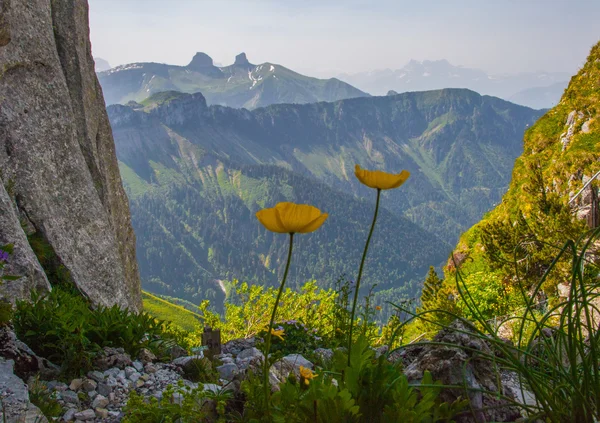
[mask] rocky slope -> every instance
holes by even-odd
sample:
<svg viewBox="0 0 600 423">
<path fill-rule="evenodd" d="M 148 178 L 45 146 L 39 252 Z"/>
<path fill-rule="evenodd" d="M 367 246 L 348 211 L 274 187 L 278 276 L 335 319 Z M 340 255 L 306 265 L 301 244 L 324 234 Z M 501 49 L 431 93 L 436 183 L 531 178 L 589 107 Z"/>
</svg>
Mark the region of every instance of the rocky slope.
<svg viewBox="0 0 600 423">
<path fill-rule="evenodd" d="M 69 279 L 95 304 L 118 305 L 138 310 L 141 306 L 139 275 L 135 255 L 135 237 L 131 226 L 128 204 L 122 185 L 115 154 L 115 148 L 100 86 L 96 77 L 89 38 L 87 1 L 68 2 L 37 0 L 28 3 L 3 0 L 0 4 L 0 159 L 1 178 L 5 189 L 0 192 L 2 217 L 0 243 L 15 243 L 16 249 L 6 271 L 25 276 L 0 286 L 0 296 L 7 296 L 11 299 L 27 296 L 31 288 L 38 287 L 50 288 L 32 251 L 25 241 L 25 235 L 44 251 L 47 264 L 61 270 L 64 278 Z"/>
<path fill-rule="evenodd" d="M 334 101 L 346 98 L 369 96 L 367 94 L 335 78 L 325 80 L 305 76 L 274 63 L 251 64 L 244 53 L 238 54 L 233 65 L 222 67 L 214 66 L 212 59 L 204 53 L 197 53 L 187 66 L 179 66 L 155 63 L 136 63 L 120 66 L 98 74 L 105 94 L 107 104 L 126 103 L 132 100 L 140 101 L 155 93 L 170 90 L 189 93 L 202 92 L 209 104 L 218 104 L 237 108 L 242 107 L 250 109 L 280 103 L 309 103 L 321 101 Z"/>
<path fill-rule="evenodd" d="M 527 286 L 539 279 L 568 239 L 576 240 L 591 228 L 598 226 L 598 211 L 597 206 L 599 181 L 592 182 L 581 194 L 576 196 L 582 188 L 600 169 L 600 42 L 592 48 L 586 63 L 577 74 L 573 76 L 559 103 L 545 114 L 535 125 L 526 132 L 524 139 L 524 152 L 516 161 L 509 189 L 495 209 L 463 235 L 456 249 L 455 257 L 460 257 L 462 261 L 468 258 L 462 268 L 466 274 L 474 269 L 488 273 L 495 271 L 497 279 L 509 281 L 508 285 L 515 283 L 513 260 L 517 260 L 520 266 L 521 277 Z M 568 292 L 568 286 L 562 285 L 570 271 L 569 265 L 562 269 L 560 260 L 544 285 L 544 290 L 548 296 L 561 295 L 561 286 Z M 507 259 L 510 266 L 504 265 Z M 453 277 L 449 283 L 454 284 Z"/>
</svg>

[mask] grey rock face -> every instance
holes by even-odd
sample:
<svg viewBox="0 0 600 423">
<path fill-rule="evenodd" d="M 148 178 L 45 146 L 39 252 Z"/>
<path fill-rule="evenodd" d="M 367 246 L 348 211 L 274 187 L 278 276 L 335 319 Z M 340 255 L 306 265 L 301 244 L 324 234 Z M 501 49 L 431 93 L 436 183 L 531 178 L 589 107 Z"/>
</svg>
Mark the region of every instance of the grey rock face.
<svg viewBox="0 0 600 423">
<path fill-rule="evenodd" d="M 11 255 L 4 269 L 5 274 L 16 275 L 23 275 L 20 279 L 13 281 L 3 281 L 0 285 L 0 297 L 8 298 L 13 301 L 18 298 L 27 298 L 31 290 L 49 291 L 51 288 L 46 276 L 36 256 L 30 247 L 25 233 L 22 228 L 13 203 L 10 198 L 5 188 L 5 182 L 0 178 L 0 245 L 13 244 L 14 248 L 13 255 Z"/>
<path fill-rule="evenodd" d="M 94 304 L 117 305 L 137 310 L 141 308 L 140 282 L 135 255 L 135 238 L 131 225 L 127 199 L 121 184 L 114 144 L 101 90 L 95 74 L 89 36 L 87 1 L 70 2 L 45 0 L 19 2 L 2 0 L 0 4 L 3 14 L 2 28 L 9 28 L 9 39 L 0 50 L 0 166 L 4 183 L 12 181 L 15 202 L 19 212 L 54 250 L 59 260 L 69 271 L 75 284 Z M 37 276 L 33 267 L 22 280 L 25 285 L 33 280 L 44 285 L 45 281 Z M 20 295 L 18 289 L 14 288 L 10 298 Z"/>
<path fill-rule="evenodd" d="M 24 382 L 13 373 L 13 361 L 4 359 L 0 357 L 0 397 L 2 400 L 2 407 L 0 407 L 0 421 L 9 423 L 28 422 L 47 423 L 48 421 L 37 407 L 30 403 L 28 389 Z"/>
<path fill-rule="evenodd" d="M 492 392 L 499 392 L 506 396 L 512 397 L 514 393 L 501 384 L 497 384 L 500 375 L 496 374 L 493 365 L 486 359 L 482 358 L 478 351 L 489 355 L 493 354 L 488 344 L 479 338 L 468 333 L 473 330 L 462 322 L 457 320 L 446 329 L 441 330 L 433 339 L 436 343 L 443 343 L 449 345 L 424 345 L 418 356 L 405 368 L 404 372 L 410 382 L 420 381 L 423 377 L 425 371 L 429 371 L 434 380 L 440 380 L 444 385 L 465 386 L 470 390 L 454 389 L 446 389 L 440 395 L 441 400 L 451 402 L 459 397 L 468 398 L 471 404 L 471 414 L 458 416 L 456 422 L 485 422 L 489 421 L 504 422 L 514 421 L 521 416 L 518 409 L 512 407 L 510 403 L 493 395 L 482 394 L 481 390 Z"/>
</svg>

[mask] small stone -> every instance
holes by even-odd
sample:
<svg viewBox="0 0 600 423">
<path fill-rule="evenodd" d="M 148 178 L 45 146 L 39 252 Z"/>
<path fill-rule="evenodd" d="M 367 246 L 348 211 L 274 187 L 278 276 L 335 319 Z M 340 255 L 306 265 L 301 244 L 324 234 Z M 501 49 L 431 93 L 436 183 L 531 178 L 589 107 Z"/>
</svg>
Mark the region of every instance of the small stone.
<svg viewBox="0 0 600 423">
<path fill-rule="evenodd" d="M 98 392 L 94 390 L 95 391 L 92 391 L 88 392 L 88 396 L 90 399 L 94 399 L 98 394 Z"/>
<path fill-rule="evenodd" d="M 91 379 L 85 379 L 82 384 L 81 387 L 84 391 L 89 392 L 95 390 L 97 386 L 97 382 Z"/>
<path fill-rule="evenodd" d="M 300 367 L 300 366 L 311 369 L 313 368 L 313 364 L 301 355 L 299 354 L 291 354 L 285 357 L 282 359 L 293 365 L 296 367 Z"/>
<path fill-rule="evenodd" d="M 108 394 L 108 398 L 110 402 L 110 403 L 114 403 L 116 398 L 116 397 L 115 393 L 112 392 Z"/>
<path fill-rule="evenodd" d="M 142 374 L 141 377 L 141 379 L 145 380 L 143 381 L 148 381 L 150 377 L 150 375 L 146 374 Z"/>
<path fill-rule="evenodd" d="M 128 379 L 132 374 L 138 373 L 137 372 L 137 370 L 133 367 L 128 366 L 128 367 L 125 368 L 125 374 Z"/>
<path fill-rule="evenodd" d="M 96 409 L 97 408 L 105 408 L 109 403 L 109 399 L 101 395 L 97 395 L 94 399 L 92 403 L 92 407 Z"/>
<path fill-rule="evenodd" d="M 176 358 L 177 359 L 173 360 L 171 364 L 182 367 L 184 367 L 189 363 L 194 360 L 198 360 L 204 358 L 204 356 L 202 352 L 200 352 L 200 354 L 192 356 L 188 356 Z"/>
<path fill-rule="evenodd" d="M 69 409 L 68 409 L 62 417 L 64 421 L 70 421 L 74 420 L 74 417 L 78 410 L 71 408 Z"/>
<path fill-rule="evenodd" d="M 112 377 L 107 378 L 106 383 L 107 386 L 113 388 L 117 386 L 118 384 L 118 382 L 116 378 L 111 376 Z"/>
<path fill-rule="evenodd" d="M 96 408 L 95 411 L 95 413 L 98 418 L 105 419 L 108 417 L 109 413 L 107 409 L 101 408 Z"/>
<path fill-rule="evenodd" d="M 155 361 L 157 359 L 155 355 L 149 350 L 145 348 L 142 348 L 139 353 L 138 358 L 142 363 L 147 363 Z"/>
<path fill-rule="evenodd" d="M 119 374 L 120 370 L 121 369 L 115 368 L 111 368 L 107 370 L 104 373 L 105 378 L 112 377 L 110 376 L 115 377 Z"/>
<path fill-rule="evenodd" d="M 83 380 L 79 378 L 77 379 L 73 379 L 70 384 L 69 387 L 72 391 L 76 391 L 79 390 L 83 383 Z"/>
<path fill-rule="evenodd" d="M 87 376 L 91 379 L 97 382 L 104 380 L 104 376 L 103 372 L 95 371 L 91 371 L 93 372 L 89 372 Z"/>
<path fill-rule="evenodd" d="M 233 363 L 227 363 L 217 367 L 216 368 L 220 375 L 220 378 L 229 381 L 233 380 L 234 376 L 239 372 L 239 369 L 237 365 Z"/>
<path fill-rule="evenodd" d="M 129 380 L 133 382 L 133 383 L 137 382 L 140 378 L 141 376 L 138 372 L 134 373 L 129 376 Z"/>
<path fill-rule="evenodd" d="M 112 392 L 112 388 L 106 383 L 99 383 L 97 387 L 97 390 L 98 394 L 105 396 L 107 396 Z M 115 386 L 116 384 L 116 379 L 115 381 Z"/>
<path fill-rule="evenodd" d="M 62 400 L 69 404 L 79 404 L 79 398 L 76 392 L 70 390 L 66 390 L 61 393 L 60 396 Z"/>
<path fill-rule="evenodd" d="M 139 388 L 143 386 L 144 386 L 145 382 L 142 380 L 140 379 L 136 381 L 135 384 L 136 387 Z"/>
<path fill-rule="evenodd" d="M 157 369 L 155 365 L 148 363 L 150 364 L 146 364 L 144 369 L 146 373 L 152 374 L 156 373 Z"/>
<path fill-rule="evenodd" d="M 142 372 L 144 368 L 143 364 L 139 361 L 134 361 L 132 366 L 139 372 Z"/>
<path fill-rule="evenodd" d="M 85 420 L 90 420 L 95 419 L 96 415 L 93 409 L 86 409 L 85 411 L 79 412 L 74 415 L 75 419 L 82 420 L 87 421 Z"/>
</svg>

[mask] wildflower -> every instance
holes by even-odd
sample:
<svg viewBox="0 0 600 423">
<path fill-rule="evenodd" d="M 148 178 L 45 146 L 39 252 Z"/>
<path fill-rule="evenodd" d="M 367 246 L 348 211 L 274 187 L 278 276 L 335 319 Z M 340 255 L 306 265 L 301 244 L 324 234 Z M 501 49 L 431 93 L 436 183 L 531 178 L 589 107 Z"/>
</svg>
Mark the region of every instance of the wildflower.
<svg viewBox="0 0 600 423">
<path fill-rule="evenodd" d="M 286 202 L 280 202 L 275 207 L 260 210 L 256 214 L 257 219 L 270 231 L 280 233 L 307 233 L 312 232 L 319 228 L 325 221 L 328 217 L 328 213 L 323 213 L 317 208 L 309 205 Z"/>
<path fill-rule="evenodd" d="M 382 309 L 382 307 L 381 306 L 377 306 L 374 308 L 378 311 L 381 311 Z"/>
<path fill-rule="evenodd" d="M 0 250 L 0 264 L 8 261 L 9 257 L 9 253 L 5 251 Z"/>
<path fill-rule="evenodd" d="M 300 370 L 301 381 L 304 381 L 305 385 L 309 385 L 310 381 L 311 380 L 318 376 L 318 374 L 313 373 L 311 369 L 301 366 L 300 365 L 299 372 Z"/>
<path fill-rule="evenodd" d="M 355 165 L 355 175 L 361 183 L 371 188 L 385 190 L 397 188 L 403 184 L 407 180 L 411 173 L 403 169 L 399 174 L 392 174 L 377 170 L 373 171 L 361 169 L 359 165 Z"/>
<path fill-rule="evenodd" d="M 284 339 L 283 337 L 285 334 L 283 329 L 277 330 L 272 328 L 271 331 L 271 335 L 275 336 L 284 341 Z"/>
<path fill-rule="evenodd" d="M 324 223 L 328 216 L 328 213 L 323 213 L 317 208 L 309 205 L 286 202 L 282 202 L 272 208 L 262 209 L 256 213 L 256 217 L 263 226 L 270 231 L 280 233 L 289 233 L 289 244 L 288 255 L 283 276 L 271 315 L 268 332 L 265 341 L 264 354 L 265 358 L 269 356 L 272 336 L 276 336 L 283 340 L 283 331 L 273 330 L 273 324 L 277 314 L 277 311 L 287 278 L 291 261 L 293 246 L 293 241 L 295 233 L 307 233 L 315 231 Z M 265 359 L 263 372 L 265 396 L 266 403 L 269 403 L 270 392 L 269 375 L 269 360 Z"/>
<path fill-rule="evenodd" d="M 348 363 L 349 367 L 352 347 L 352 338 L 353 326 L 359 291 L 365 261 L 373 232 L 377 219 L 379 208 L 381 195 L 381 191 L 391 189 L 398 188 L 407 180 L 410 175 L 408 171 L 404 170 L 398 174 L 392 174 L 381 171 L 373 171 L 361 169 L 358 163 L 355 167 L 355 175 L 362 184 L 377 190 L 376 204 L 370 231 L 368 235 L 359 268 L 356 284 L 354 288 L 354 296 L 350 319 L 350 323 L 348 339 Z"/>
</svg>

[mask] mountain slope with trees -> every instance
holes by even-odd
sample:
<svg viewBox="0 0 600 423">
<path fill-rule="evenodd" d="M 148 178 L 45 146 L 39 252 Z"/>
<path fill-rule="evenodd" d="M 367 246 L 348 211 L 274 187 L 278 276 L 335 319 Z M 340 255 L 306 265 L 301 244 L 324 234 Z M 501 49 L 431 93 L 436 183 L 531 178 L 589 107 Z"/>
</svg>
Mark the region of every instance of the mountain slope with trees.
<svg viewBox="0 0 600 423">
<path fill-rule="evenodd" d="M 503 192 L 512 161 L 521 151 L 518 141 L 525 127 L 538 117 L 536 111 L 464 90 L 447 90 L 376 98 L 368 98 L 304 105 L 276 105 L 251 111 L 207 105 L 201 94 L 162 93 L 154 95 L 141 104 L 129 106 L 114 105 L 108 108 L 124 181 L 129 194 L 138 241 L 138 256 L 145 287 L 155 292 L 197 302 L 201 298 L 214 298 L 218 304 L 229 288 L 219 281 L 236 278 L 269 285 L 278 280 L 285 243 L 261 231 L 253 213 L 280 201 L 308 202 L 320 207 L 332 216 L 323 230 L 301 239 L 293 286 L 315 277 L 322 286 L 331 286 L 343 272 L 352 280 L 372 209 L 373 192 L 360 185 L 353 176 L 354 164 L 391 171 L 408 169 L 413 175 L 405 186 L 383 199 L 384 210 L 379 237 L 380 245 L 370 259 L 369 281 L 363 286 L 378 283 L 379 299 L 415 296 L 430 264 L 440 265 L 462 228 L 478 219 Z"/>
</svg>

